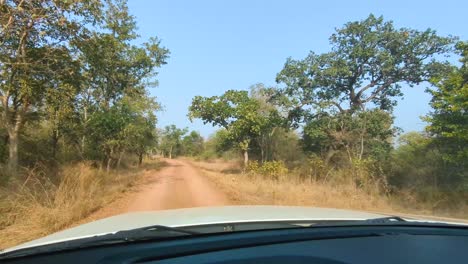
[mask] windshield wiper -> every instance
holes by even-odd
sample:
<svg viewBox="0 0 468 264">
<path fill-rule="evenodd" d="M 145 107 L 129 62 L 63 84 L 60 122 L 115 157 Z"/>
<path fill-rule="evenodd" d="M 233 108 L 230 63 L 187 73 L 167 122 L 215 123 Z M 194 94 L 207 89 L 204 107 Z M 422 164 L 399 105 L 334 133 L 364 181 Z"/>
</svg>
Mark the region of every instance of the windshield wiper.
<svg viewBox="0 0 468 264">
<path fill-rule="evenodd" d="M 11 252 L 0 254 L 0 259 L 9 258 L 46 253 L 56 252 L 65 250 L 78 249 L 96 246 L 139 241 L 152 240 L 160 240 L 186 236 L 191 236 L 200 234 L 202 233 L 160 225 L 153 225 L 140 228 L 120 231 L 113 233 L 83 238 L 34 247 L 16 250 Z"/>
<path fill-rule="evenodd" d="M 81 245 L 84 246 L 100 244 L 106 244 L 123 242 L 142 241 L 140 240 L 157 239 L 170 238 L 184 236 L 188 236 L 200 234 L 199 232 L 192 231 L 186 230 L 179 228 L 170 227 L 161 225 L 153 225 L 150 226 L 139 228 L 129 230 L 119 231 L 115 233 L 99 236 L 93 237 L 92 241 L 82 241 Z"/>
<path fill-rule="evenodd" d="M 399 222 L 406 222 L 408 221 L 398 216 L 388 216 L 390 217 L 373 218 L 364 220 L 363 222 L 366 222 L 372 224 L 385 224 Z"/>
</svg>

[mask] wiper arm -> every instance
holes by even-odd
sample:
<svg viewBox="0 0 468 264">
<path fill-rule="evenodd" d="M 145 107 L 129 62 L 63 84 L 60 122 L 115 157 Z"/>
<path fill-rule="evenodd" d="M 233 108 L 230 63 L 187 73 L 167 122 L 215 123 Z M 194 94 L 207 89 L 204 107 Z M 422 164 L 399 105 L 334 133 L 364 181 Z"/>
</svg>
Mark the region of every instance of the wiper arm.
<svg viewBox="0 0 468 264">
<path fill-rule="evenodd" d="M 103 245 L 149 240 L 167 239 L 171 238 L 196 235 L 202 233 L 160 225 L 153 225 L 129 230 L 120 231 L 113 233 L 83 238 L 62 242 L 29 248 L 21 249 L 0 255 L 0 259 L 17 257 L 36 254 L 56 252 L 66 250 L 71 250 Z"/>
<path fill-rule="evenodd" d="M 406 220 L 398 216 L 388 216 L 390 217 L 385 217 L 369 219 L 363 221 L 365 222 L 373 224 L 383 224 L 399 222 L 407 222 Z"/>
<path fill-rule="evenodd" d="M 149 226 L 135 229 L 121 231 L 111 234 L 95 237 L 97 239 L 95 242 L 107 242 L 132 241 L 137 241 L 150 239 L 161 238 L 167 238 L 183 236 L 194 235 L 201 234 L 198 232 L 192 231 L 160 225 L 153 225 Z"/>
</svg>

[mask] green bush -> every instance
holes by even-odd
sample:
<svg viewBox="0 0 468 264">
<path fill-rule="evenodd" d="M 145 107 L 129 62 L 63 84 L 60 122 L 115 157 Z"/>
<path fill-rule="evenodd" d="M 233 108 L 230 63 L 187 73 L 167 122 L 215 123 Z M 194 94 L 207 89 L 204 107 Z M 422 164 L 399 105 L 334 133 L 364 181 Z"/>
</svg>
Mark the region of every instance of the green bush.
<svg viewBox="0 0 468 264">
<path fill-rule="evenodd" d="M 255 160 L 251 161 L 250 160 L 247 166 L 246 169 L 245 169 L 248 174 L 260 174 L 260 164 Z"/>
<path fill-rule="evenodd" d="M 282 176 L 286 175 L 288 173 L 288 169 L 282 161 L 272 161 L 264 162 L 263 164 L 259 164 L 258 161 L 250 161 L 246 169 L 247 173 L 256 175 L 260 175 L 276 179 L 278 179 Z"/>
</svg>

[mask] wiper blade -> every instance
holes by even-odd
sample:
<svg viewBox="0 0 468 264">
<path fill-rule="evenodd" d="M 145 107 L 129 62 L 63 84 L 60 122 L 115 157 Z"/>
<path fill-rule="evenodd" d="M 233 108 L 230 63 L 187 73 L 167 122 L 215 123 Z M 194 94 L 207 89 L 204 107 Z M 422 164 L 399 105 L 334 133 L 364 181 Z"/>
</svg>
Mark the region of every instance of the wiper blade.
<svg viewBox="0 0 468 264">
<path fill-rule="evenodd" d="M 120 231 L 113 233 L 83 238 L 67 241 L 50 244 L 34 247 L 21 249 L 1 254 L 0 251 L 0 260 L 2 259 L 18 257 L 37 254 L 57 252 L 65 250 L 72 250 L 96 246 L 112 244 L 125 243 L 138 241 L 167 239 L 185 236 L 191 236 L 200 234 L 201 233 L 192 231 L 160 225 L 153 225 L 140 228 Z"/>
<path fill-rule="evenodd" d="M 373 224 L 383 224 L 399 222 L 407 222 L 406 220 L 398 216 L 388 216 L 390 217 L 373 218 L 365 220 L 363 221 Z"/>
<path fill-rule="evenodd" d="M 168 238 L 184 236 L 188 236 L 200 234 L 199 232 L 191 231 L 178 228 L 169 227 L 161 225 L 154 225 L 135 229 L 120 231 L 115 233 L 94 237 L 95 241 L 90 241 L 90 243 L 85 243 L 81 245 L 87 245 L 97 243 L 102 244 L 106 244 L 114 242 L 123 242 L 138 241 L 150 239 L 164 238 Z"/>
</svg>

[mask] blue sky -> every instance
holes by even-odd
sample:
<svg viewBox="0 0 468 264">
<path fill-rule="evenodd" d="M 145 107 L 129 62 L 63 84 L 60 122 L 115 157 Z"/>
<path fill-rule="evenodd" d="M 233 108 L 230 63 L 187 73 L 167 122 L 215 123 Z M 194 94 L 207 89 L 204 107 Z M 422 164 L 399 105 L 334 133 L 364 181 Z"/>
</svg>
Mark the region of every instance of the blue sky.
<svg viewBox="0 0 468 264">
<path fill-rule="evenodd" d="M 210 124 L 204 125 L 199 120 L 191 123 L 186 116 L 192 98 L 196 95 L 208 96 L 221 94 L 227 89 L 247 89 L 250 85 L 261 82 L 270 85 L 274 85 L 276 75 L 282 68 L 287 57 L 302 59 L 311 51 L 318 53 L 327 52 L 330 48 L 328 38 L 336 29 L 349 21 L 362 20 L 372 13 L 393 21 L 397 27 L 408 27 L 423 30 L 429 27 L 435 29 L 441 35 L 451 35 L 458 36 L 463 40 L 468 40 L 468 31 L 466 13 L 468 9 L 468 0 L 422 1 L 387 1 L 383 0 L 363 1 L 311 1 L 289 0 L 285 1 L 273 0 L 200 0 L 196 1 L 166 0 L 129 0 L 130 11 L 136 18 L 142 40 L 157 35 L 162 41 L 163 45 L 170 49 L 171 55 L 167 65 L 160 69 L 159 78 L 159 87 L 151 88 L 150 92 L 164 105 L 165 111 L 159 114 L 159 127 L 171 124 L 196 130 L 207 136 L 215 130 Z M 422 130 L 425 126 L 419 117 L 430 111 L 429 102 L 430 96 L 423 91 L 427 85 L 405 90 L 404 100 L 400 101 L 395 111 L 396 120 L 395 124 L 405 131 Z"/>
</svg>

